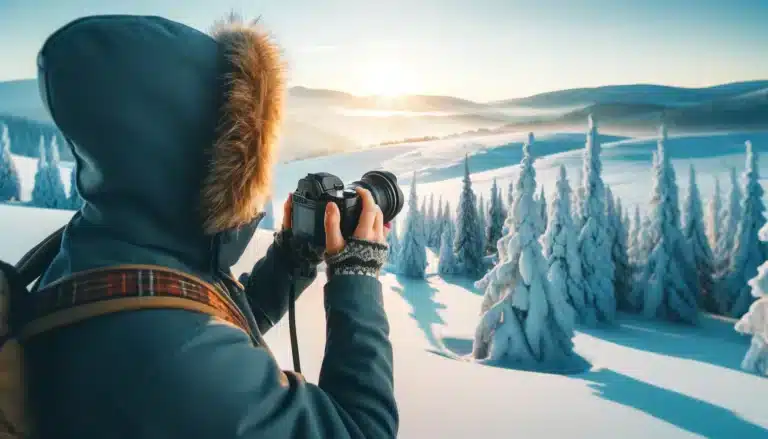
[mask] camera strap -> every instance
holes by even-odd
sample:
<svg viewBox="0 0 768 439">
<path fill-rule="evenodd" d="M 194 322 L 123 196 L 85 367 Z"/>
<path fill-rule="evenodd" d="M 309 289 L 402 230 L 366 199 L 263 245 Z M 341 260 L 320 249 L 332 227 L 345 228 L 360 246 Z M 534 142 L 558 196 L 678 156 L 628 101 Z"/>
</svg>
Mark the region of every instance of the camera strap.
<svg viewBox="0 0 768 439">
<path fill-rule="evenodd" d="M 296 312 L 295 308 L 296 296 L 296 279 L 301 273 L 300 269 L 295 269 L 291 276 L 289 291 L 288 313 L 289 323 L 289 331 L 293 365 L 294 371 L 297 373 L 301 373 L 300 359 L 296 323 Z"/>
</svg>

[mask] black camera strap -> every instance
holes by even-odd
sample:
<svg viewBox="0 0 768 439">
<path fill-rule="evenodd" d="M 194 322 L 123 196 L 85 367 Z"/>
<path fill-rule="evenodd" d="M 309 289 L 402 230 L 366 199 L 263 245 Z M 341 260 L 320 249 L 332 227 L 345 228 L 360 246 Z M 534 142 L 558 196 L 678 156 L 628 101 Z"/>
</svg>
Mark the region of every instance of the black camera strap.
<svg viewBox="0 0 768 439">
<path fill-rule="evenodd" d="M 288 316 L 289 320 L 289 330 L 291 347 L 293 364 L 294 371 L 297 373 L 301 373 L 299 350 L 297 335 L 295 302 L 296 302 L 296 273 L 295 271 L 291 279 L 289 290 Z"/>
</svg>

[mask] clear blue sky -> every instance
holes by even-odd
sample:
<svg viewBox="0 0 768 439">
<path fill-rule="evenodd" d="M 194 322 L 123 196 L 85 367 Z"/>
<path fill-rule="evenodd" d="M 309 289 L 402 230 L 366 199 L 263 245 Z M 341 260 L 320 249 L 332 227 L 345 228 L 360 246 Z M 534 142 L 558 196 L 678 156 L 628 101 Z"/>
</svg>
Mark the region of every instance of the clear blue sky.
<svg viewBox="0 0 768 439">
<path fill-rule="evenodd" d="M 410 93 L 452 95 L 480 101 L 517 97 L 558 89 L 624 83 L 655 83 L 696 87 L 749 79 L 768 79 L 768 0 L 254 0 L 0 0 L 0 81 L 33 77 L 36 52 L 48 34 L 72 19 L 90 14 L 118 13 L 163 15 L 203 30 L 232 8 L 248 16 L 259 15 L 284 47 L 290 66 L 290 84 L 342 90 L 357 94 Z"/>
</svg>

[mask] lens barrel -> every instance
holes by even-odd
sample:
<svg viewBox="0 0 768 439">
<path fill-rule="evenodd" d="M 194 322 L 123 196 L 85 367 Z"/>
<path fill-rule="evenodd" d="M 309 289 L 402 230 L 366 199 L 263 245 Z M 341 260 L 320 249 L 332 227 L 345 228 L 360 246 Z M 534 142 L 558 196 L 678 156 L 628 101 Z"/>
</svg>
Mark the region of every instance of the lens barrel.
<svg viewBox="0 0 768 439">
<path fill-rule="evenodd" d="M 404 205 L 404 196 L 402 191 L 397 183 L 397 177 L 389 171 L 369 171 L 363 175 L 360 180 L 350 184 L 350 187 L 361 187 L 370 191 L 377 204 L 381 208 L 385 222 L 392 221 L 402 209 Z"/>
</svg>

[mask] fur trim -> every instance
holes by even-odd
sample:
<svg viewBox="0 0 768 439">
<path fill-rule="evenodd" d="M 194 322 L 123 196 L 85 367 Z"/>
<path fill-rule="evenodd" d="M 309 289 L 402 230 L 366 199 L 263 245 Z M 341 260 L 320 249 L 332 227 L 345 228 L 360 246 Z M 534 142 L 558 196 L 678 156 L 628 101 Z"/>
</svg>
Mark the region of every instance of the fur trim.
<svg viewBox="0 0 768 439">
<path fill-rule="evenodd" d="M 237 16 L 231 15 L 227 19 L 216 24 L 213 30 L 213 36 L 223 48 L 230 64 L 230 72 L 227 78 L 227 96 L 222 108 L 222 117 L 209 171 L 204 184 L 202 195 L 202 203 L 205 231 L 211 234 L 241 226 L 251 221 L 263 208 L 270 195 L 273 165 L 277 155 L 278 131 L 281 120 L 285 87 L 284 68 L 279 49 L 268 34 L 257 26 L 257 21 L 245 23 Z"/>
</svg>

